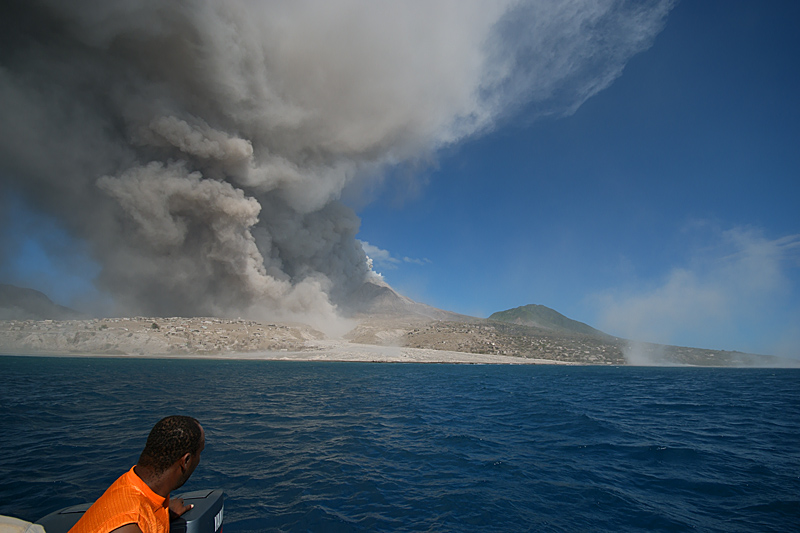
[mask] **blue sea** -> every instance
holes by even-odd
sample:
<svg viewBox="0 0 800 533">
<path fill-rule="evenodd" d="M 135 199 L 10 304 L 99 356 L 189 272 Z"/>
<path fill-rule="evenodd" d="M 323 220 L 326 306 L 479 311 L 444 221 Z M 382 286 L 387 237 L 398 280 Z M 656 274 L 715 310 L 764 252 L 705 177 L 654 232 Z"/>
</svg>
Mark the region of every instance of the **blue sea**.
<svg viewBox="0 0 800 533">
<path fill-rule="evenodd" d="M 391 364 L 26 357 L 0 357 L 0 513 L 32 521 L 58 508 L 96 499 L 115 478 L 134 464 L 153 423 L 168 414 L 189 414 L 202 421 L 208 440 L 199 468 L 180 492 L 208 488 L 225 489 L 225 533 L 252 531 L 609 531 L 800 532 L 800 370 L 742 369 Z"/>
</svg>

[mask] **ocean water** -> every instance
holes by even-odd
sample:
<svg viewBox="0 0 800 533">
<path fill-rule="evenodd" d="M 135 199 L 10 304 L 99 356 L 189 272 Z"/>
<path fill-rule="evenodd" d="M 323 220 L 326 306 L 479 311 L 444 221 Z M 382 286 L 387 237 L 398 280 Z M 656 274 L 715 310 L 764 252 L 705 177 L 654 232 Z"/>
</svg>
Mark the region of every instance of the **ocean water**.
<svg viewBox="0 0 800 533">
<path fill-rule="evenodd" d="M 206 428 L 207 444 L 199 468 L 181 491 L 220 487 L 226 492 L 225 531 L 667 531 L 774 532 L 800 531 L 800 370 L 323 363 L 291 362 L 0 357 L 0 513 L 33 520 L 61 507 L 93 500 L 136 460 L 151 426 L 165 414 L 195 415 Z"/>
</svg>

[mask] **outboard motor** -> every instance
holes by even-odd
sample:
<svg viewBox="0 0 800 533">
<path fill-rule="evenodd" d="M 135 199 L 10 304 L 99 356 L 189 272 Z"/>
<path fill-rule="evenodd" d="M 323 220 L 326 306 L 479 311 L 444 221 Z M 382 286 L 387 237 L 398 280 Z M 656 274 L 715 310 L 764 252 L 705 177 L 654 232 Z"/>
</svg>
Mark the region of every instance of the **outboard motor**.
<svg viewBox="0 0 800 533">
<path fill-rule="evenodd" d="M 224 505 L 224 493 L 220 489 L 192 491 L 176 497 L 182 497 L 186 505 L 193 503 L 194 507 L 170 522 L 170 533 L 222 533 Z M 77 522 L 91 504 L 81 504 L 56 511 L 42 518 L 34 523 L 43 526 L 47 533 L 67 533 Z"/>
</svg>

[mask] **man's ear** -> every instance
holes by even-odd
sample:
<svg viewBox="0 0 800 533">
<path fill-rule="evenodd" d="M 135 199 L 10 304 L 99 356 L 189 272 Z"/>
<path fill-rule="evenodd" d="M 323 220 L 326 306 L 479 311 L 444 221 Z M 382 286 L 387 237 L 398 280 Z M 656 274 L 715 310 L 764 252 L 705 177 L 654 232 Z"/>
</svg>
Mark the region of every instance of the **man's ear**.
<svg viewBox="0 0 800 533">
<path fill-rule="evenodd" d="M 192 455 L 192 454 L 187 452 L 187 453 L 182 456 L 180 460 L 180 464 L 182 469 L 183 470 L 187 469 L 191 461 Z"/>
</svg>

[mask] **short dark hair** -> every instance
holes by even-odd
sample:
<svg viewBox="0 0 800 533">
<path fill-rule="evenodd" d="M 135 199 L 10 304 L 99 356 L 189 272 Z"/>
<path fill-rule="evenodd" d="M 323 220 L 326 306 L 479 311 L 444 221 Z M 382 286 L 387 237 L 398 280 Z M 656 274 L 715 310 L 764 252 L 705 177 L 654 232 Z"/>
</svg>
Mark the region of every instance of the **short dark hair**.
<svg viewBox="0 0 800 533">
<path fill-rule="evenodd" d="M 186 453 L 197 453 L 200 447 L 202 434 L 199 422 L 192 417 L 176 415 L 164 418 L 155 424 L 147 439 L 145 447 L 140 456 L 138 465 L 151 467 L 159 474 L 165 471 L 177 461 Z"/>
</svg>

